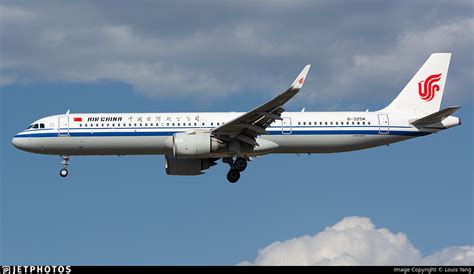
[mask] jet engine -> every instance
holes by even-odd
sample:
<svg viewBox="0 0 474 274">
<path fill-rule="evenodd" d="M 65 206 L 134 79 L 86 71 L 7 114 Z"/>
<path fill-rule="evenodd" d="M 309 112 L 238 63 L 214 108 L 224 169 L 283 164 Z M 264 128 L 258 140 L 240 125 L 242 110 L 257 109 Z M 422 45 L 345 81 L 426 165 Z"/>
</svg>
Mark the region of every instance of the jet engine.
<svg viewBox="0 0 474 274">
<path fill-rule="evenodd" d="M 165 147 L 173 151 L 173 156 L 177 158 L 202 158 L 209 157 L 211 153 L 216 151 L 221 148 L 223 148 L 226 146 L 221 141 L 211 136 L 212 135 L 208 132 L 190 131 L 192 132 L 180 132 L 173 135 L 169 137 L 165 140 Z"/>
<path fill-rule="evenodd" d="M 203 174 L 202 170 L 205 170 L 212 166 L 216 165 L 217 158 L 213 159 L 205 158 L 204 159 L 200 158 L 178 158 L 171 156 L 165 155 L 165 161 L 166 173 L 169 175 L 198 175 Z"/>
</svg>

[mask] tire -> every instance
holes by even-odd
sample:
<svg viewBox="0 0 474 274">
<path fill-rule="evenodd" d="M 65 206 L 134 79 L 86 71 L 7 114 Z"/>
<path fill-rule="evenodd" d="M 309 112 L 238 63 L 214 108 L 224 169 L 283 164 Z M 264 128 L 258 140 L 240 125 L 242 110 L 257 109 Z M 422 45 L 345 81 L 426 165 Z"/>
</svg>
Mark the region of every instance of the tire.
<svg viewBox="0 0 474 274">
<path fill-rule="evenodd" d="M 68 170 L 64 168 L 62 169 L 61 169 L 59 173 L 61 177 L 66 177 L 68 174 Z"/>
<path fill-rule="evenodd" d="M 234 164 L 233 164 L 235 168 L 236 169 L 240 172 L 244 171 L 246 169 L 247 165 L 247 160 L 243 158 L 237 158 L 234 162 Z"/>
<path fill-rule="evenodd" d="M 240 178 L 240 173 L 239 171 L 235 169 L 231 169 L 231 171 L 230 169 L 227 175 L 227 178 L 230 183 L 236 183 Z"/>
</svg>

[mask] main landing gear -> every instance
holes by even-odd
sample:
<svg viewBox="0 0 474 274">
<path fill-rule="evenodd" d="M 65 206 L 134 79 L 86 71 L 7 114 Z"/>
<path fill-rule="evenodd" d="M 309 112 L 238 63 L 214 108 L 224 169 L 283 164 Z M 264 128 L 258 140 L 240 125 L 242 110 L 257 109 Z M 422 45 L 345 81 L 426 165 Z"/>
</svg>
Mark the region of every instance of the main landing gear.
<svg viewBox="0 0 474 274">
<path fill-rule="evenodd" d="M 63 159 L 62 164 L 63 164 L 63 168 L 61 169 L 59 173 L 61 177 L 66 177 L 68 174 L 68 168 L 67 170 L 69 163 L 69 156 L 67 155 L 61 155 L 62 159 Z"/>
<path fill-rule="evenodd" d="M 227 174 L 227 178 L 230 183 L 236 183 L 240 178 L 240 172 L 242 172 L 246 169 L 247 165 L 247 161 L 245 158 L 239 157 L 234 161 L 233 161 L 232 157 L 227 157 L 229 158 L 223 158 L 223 162 L 229 164 L 230 168 L 229 172 Z"/>
</svg>

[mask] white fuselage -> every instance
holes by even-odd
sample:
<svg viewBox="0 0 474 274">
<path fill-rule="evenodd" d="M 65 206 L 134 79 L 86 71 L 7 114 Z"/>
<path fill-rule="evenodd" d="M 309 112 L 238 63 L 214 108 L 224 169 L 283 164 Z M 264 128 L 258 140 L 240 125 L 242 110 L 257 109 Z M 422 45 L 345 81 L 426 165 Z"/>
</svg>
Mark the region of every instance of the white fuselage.
<svg viewBox="0 0 474 274">
<path fill-rule="evenodd" d="M 426 135 L 455 126 L 460 125 L 460 119 L 450 115 L 460 108 L 456 106 L 440 109 L 451 53 L 433 53 L 398 95 L 386 108 L 373 112 L 286 112 L 283 105 L 296 95 L 304 84 L 310 65 L 306 65 L 287 90 L 270 100 L 248 112 L 166 113 L 151 113 L 69 114 L 50 116 L 38 120 L 25 130 L 15 135 L 12 142 L 17 148 L 34 153 L 61 155 L 63 159 L 63 167 L 60 171 L 60 176 L 66 177 L 68 172 L 69 156 L 74 155 L 129 155 L 164 154 L 166 173 L 170 175 L 199 175 L 212 166 L 220 159 L 230 167 L 227 178 L 232 183 L 237 182 L 251 157 L 274 153 L 326 153 L 350 151 L 385 145 L 419 136 Z"/>
<path fill-rule="evenodd" d="M 171 150 L 165 146 L 165 139 L 178 132 L 197 130 L 210 130 L 230 121 L 243 114 L 239 112 L 208 112 L 206 113 L 122 113 L 100 114 L 68 114 L 51 116 L 40 119 L 33 124 L 42 125 L 37 128 L 30 128 L 17 134 L 13 140 L 13 144 L 20 149 L 36 153 L 62 155 L 118 155 L 171 154 Z M 284 112 L 282 116 L 283 120 L 274 121 L 267 129 L 268 134 L 260 136 L 257 140 L 262 139 L 271 141 L 279 146 L 256 154 L 279 153 L 325 153 L 349 151 L 384 145 L 435 132 L 442 129 L 419 129 L 410 124 L 410 117 L 405 117 L 388 113 L 376 112 Z M 458 123 L 447 118 L 446 123 Z M 223 157 L 220 153 L 212 156 Z M 446 128 L 452 126 L 445 123 Z"/>
</svg>

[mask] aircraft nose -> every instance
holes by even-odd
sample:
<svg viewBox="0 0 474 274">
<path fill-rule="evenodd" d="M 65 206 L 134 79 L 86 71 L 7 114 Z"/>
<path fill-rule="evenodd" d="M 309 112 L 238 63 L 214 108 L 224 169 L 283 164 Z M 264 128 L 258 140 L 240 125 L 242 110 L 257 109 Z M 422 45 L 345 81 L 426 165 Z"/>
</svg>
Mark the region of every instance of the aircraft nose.
<svg viewBox="0 0 474 274">
<path fill-rule="evenodd" d="M 20 138 L 14 137 L 12 139 L 12 143 L 14 147 L 15 145 L 15 147 L 20 149 L 21 147 L 21 143 L 19 139 Z"/>
<path fill-rule="evenodd" d="M 26 138 L 13 137 L 12 140 L 12 144 L 18 149 L 22 150 L 26 150 L 27 148 L 27 142 Z"/>
</svg>

